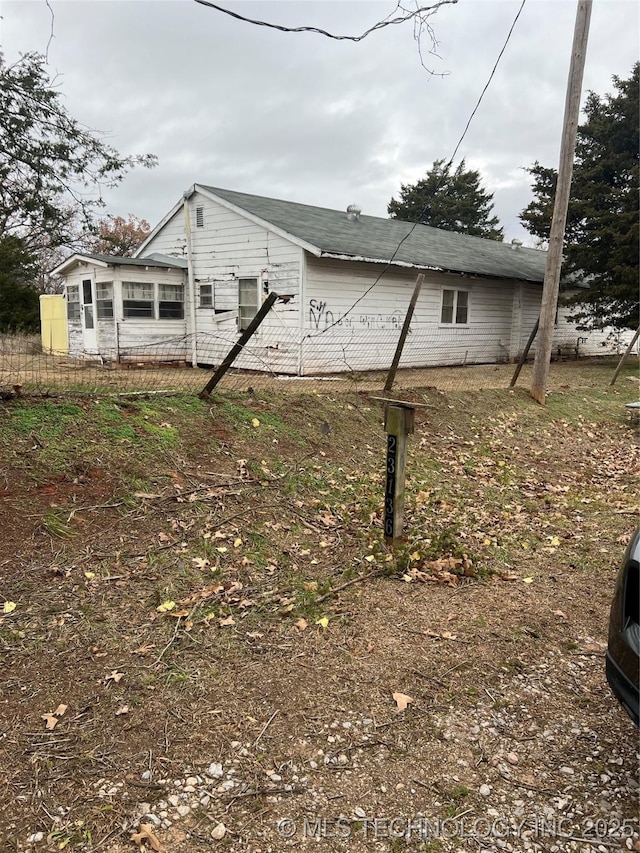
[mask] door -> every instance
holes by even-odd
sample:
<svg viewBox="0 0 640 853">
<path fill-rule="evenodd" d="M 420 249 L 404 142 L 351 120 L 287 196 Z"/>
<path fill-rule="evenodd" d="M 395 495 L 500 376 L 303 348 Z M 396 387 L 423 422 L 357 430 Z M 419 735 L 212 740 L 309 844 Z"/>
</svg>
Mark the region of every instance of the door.
<svg viewBox="0 0 640 853">
<path fill-rule="evenodd" d="M 83 347 L 85 351 L 94 353 L 97 352 L 97 335 L 95 325 L 94 288 L 92 279 L 86 279 L 82 281 L 81 296 L 81 313 L 83 332 Z"/>
</svg>

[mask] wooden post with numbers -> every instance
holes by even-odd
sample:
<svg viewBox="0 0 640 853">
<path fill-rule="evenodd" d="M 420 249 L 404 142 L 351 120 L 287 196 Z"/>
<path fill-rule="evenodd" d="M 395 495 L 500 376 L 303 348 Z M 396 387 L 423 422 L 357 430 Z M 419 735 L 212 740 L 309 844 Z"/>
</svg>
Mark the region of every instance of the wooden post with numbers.
<svg viewBox="0 0 640 853">
<path fill-rule="evenodd" d="M 414 431 L 415 408 L 412 404 L 400 402 L 391 402 L 386 405 L 385 418 L 385 430 L 387 434 L 386 479 L 384 511 L 384 536 L 386 541 L 392 544 L 401 536 L 403 525 L 407 436 Z"/>
</svg>

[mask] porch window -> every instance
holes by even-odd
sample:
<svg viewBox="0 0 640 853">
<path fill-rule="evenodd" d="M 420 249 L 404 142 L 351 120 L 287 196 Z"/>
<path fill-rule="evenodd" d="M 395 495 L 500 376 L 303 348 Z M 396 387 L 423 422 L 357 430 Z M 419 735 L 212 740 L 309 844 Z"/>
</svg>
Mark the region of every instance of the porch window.
<svg viewBox="0 0 640 853">
<path fill-rule="evenodd" d="M 210 284 L 201 284 L 199 290 L 200 295 L 199 304 L 201 308 L 213 308 L 213 286 Z"/>
<path fill-rule="evenodd" d="M 239 313 L 238 326 L 239 330 L 246 330 L 258 311 L 258 278 L 238 278 L 239 296 Z"/>
<path fill-rule="evenodd" d="M 114 315 L 113 304 L 113 282 L 98 282 L 96 285 L 96 306 L 98 319 L 113 319 Z"/>
<path fill-rule="evenodd" d="M 159 319 L 184 319 L 184 289 L 182 284 L 159 284 Z"/>
<path fill-rule="evenodd" d="M 462 290 L 458 290 L 442 289 L 442 296 L 441 315 L 440 324 L 447 324 L 466 325 L 468 322 L 468 291 Z"/>
<path fill-rule="evenodd" d="M 123 282 L 122 286 L 123 304 L 123 317 L 134 319 L 154 319 L 154 285 L 149 283 L 127 282 Z"/>
<path fill-rule="evenodd" d="M 67 288 L 67 316 L 68 320 L 79 321 L 81 316 L 80 309 L 79 285 L 69 285 Z"/>
</svg>

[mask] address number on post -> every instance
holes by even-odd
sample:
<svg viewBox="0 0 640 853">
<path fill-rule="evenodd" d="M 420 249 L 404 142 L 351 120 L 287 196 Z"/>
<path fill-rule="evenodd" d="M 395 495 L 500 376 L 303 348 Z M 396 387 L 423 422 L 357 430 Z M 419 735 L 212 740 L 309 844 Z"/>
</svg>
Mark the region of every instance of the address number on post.
<svg viewBox="0 0 640 853">
<path fill-rule="evenodd" d="M 384 534 L 386 538 L 394 538 L 395 489 L 396 491 L 397 456 L 397 436 L 388 433 L 387 440 L 387 454 L 386 477 L 385 499 L 384 516 Z"/>
</svg>

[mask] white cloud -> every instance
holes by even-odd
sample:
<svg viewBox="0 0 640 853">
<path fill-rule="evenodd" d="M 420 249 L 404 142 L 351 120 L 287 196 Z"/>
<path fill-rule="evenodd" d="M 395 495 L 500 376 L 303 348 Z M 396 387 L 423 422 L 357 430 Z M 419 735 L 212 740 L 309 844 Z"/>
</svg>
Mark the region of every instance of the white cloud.
<svg viewBox="0 0 640 853">
<path fill-rule="evenodd" d="M 154 152 L 161 161 L 155 171 L 134 170 L 119 188 L 106 194 L 110 213 L 134 213 L 156 223 L 191 183 L 198 182 L 338 208 L 356 200 L 367 214 L 382 215 L 402 183 L 417 181 L 436 158 L 449 158 L 486 81 L 519 6 L 519 0 L 465 0 L 443 8 L 430 20 L 438 40 L 439 57 L 424 55 L 429 68 L 446 76 L 430 76 L 420 65 L 411 25 L 386 28 L 358 44 L 333 42 L 319 36 L 284 34 L 244 24 L 192 2 L 52 2 L 55 18 L 49 54 L 52 72 L 57 73 L 70 113 L 90 126 L 108 131 L 109 141 L 124 153 Z M 495 194 L 496 209 L 508 238 L 524 235 L 516 217 L 530 199 L 529 180 L 522 168 L 536 160 L 556 167 L 576 4 L 573 0 L 528 0 L 502 61 L 457 156 L 482 172 L 484 186 Z M 602 0 L 594 5 L 584 88 L 611 92 L 611 75 L 628 76 L 639 51 L 640 13 L 638 3 Z M 227 5 L 247 15 L 294 25 L 311 24 L 354 35 L 393 10 L 394 2 L 234 2 Z M 19 51 L 45 50 L 52 21 L 45 3 L 8 0 L 3 4 L 2 45 L 9 59 Z"/>
</svg>

